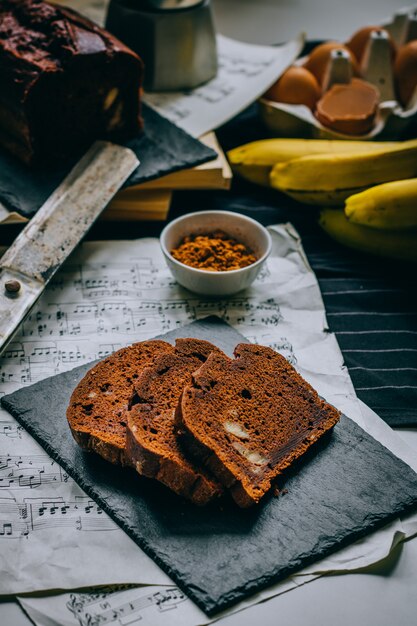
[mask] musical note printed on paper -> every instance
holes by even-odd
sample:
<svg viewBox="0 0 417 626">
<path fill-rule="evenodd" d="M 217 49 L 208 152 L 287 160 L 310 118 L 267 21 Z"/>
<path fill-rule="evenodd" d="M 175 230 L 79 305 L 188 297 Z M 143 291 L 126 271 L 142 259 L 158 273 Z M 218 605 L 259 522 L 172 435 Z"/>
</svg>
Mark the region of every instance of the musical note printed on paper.
<svg viewBox="0 0 417 626">
<path fill-rule="evenodd" d="M 31 455 L 20 455 L 0 454 L 0 490 L 14 488 L 12 489 L 25 488 L 34 489 L 40 486 L 55 482 L 67 482 L 69 477 L 55 461 L 45 454 Z"/>
<path fill-rule="evenodd" d="M 33 532 L 40 530 L 66 527 L 80 531 L 90 531 L 117 530 L 117 526 L 102 511 L 97 504 L 86 496 L 78 496 L 74 501 L 69 502 L 59 498 L 52 500 L 48 500 L 41 498 L 26 498 L 20 503 L 10 498 L 4 498 L 0 497 L 0 536 L 16 539 L 29 536 Z"/>
<path fill-rule="evenodd" d="M 66 603 L 66 607 L 78 621 L 80 626 L 89 626 L 93 624 L 125 624 L 134 625 L 146 617 L 147 623 L 156 625 L 165 623 L 165 616 L 160 615 L 166 612 L 175 611 L 182 602 L 190 602 L 187 597 L 176 587 L 147 588 L 143 589 L 133 589 L 129 591 L 115 592 L 109 589 L 98 593 L 71 593 Z M 167 619 L 172 619 L 172 613 Z"/>
<path fill-rule="evenodd" d="M 0 420 L 0 436 L 4 435 L 3 436 L 11 438 L 22 438 L 22 433 L 23 427 L 15 422 L 11 422 L 8 420 Z"/>
<path fill-rule="evenodd" d="M 166 626 L 201 626 L 217 620 L 220 616 L 210 619 L 174 585 L 149 586 L 136 588 L 126 585 L 119 585 L 81 592 L 73 592 L 43 597 L 19 597 L 18 601 L 36 626 L 62 626 L 99 626 L 106 623 L 112 626 Z M 291 578 L 277 584 L 272 587 L 257 594 L 256 601 L 262 601 L 273 595 L 282 594 L 298 586 L 296 580 Z M 240 603 L 221 614 L 226 616 L 250 606 L 253 602 L 253 598 Z M 314 578 L 314 576 L 303 576 L 302 584 Z"/>
</svg>

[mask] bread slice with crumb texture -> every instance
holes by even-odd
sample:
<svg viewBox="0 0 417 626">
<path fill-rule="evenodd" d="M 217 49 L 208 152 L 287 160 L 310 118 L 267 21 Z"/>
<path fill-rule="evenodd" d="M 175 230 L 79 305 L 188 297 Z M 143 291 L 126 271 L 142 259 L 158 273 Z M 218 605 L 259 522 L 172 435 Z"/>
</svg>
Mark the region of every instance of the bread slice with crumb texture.
<svg viewBox="0 0 417 626">
<path fill-rule="evenodd" d="M 73 437 L 82 448 L 94 451 L 111 463 L 126 465 L 125 449 L 126 435 L 125 413 L 129 406 L 135 391 L 135 384 L 144 368 L 153 365 L 160 356 L 173 351 L 174 347 L 165 341 L 151 340 L 137 343 L 117 351 L 92 367 L 79 383 L 72 394 L 67 411 L 67 417 Z"/>
<path fill-rule="evenodd" d="M 192 381 L 192 374 L 207 358 L 213 352 L 223 354 L 212 344 L 203 340 L 187 338 L 177 339 L 174 351 L 161 356 L 152 367 L 145 369 L 137 381 L 136 388 L 137 394 L 133 401 L 133 405 L 127 414 L 126 454 L 131 465 L 135 467 L 139 474 L 158 480 L 176 493 L 190 500 L 197 505 L 204 505 L 218 498 L 222 492 L 220 484 L 203 469 L 186 458 L 174 431 L 174 419 L 176 407 L 183 388 Z"/>
<path fill-rule="evenodd" d="M 235 359 L 214 352 L 193 375 L 193 382 L 185 387 L 178 405 L 175 418 L 176 430 L 188 452 L 202 461 L 231 493 L 237 504 L 242 507 L 248 507 L 259 502 L 270 489 L 272 481 L 307 451 L 319 438 L 336 424 L 340 416 L 338 411 L 319 397 L 317 393 L 280 354 L 267 347 L 240 343 L 235 349 Z"/>
</svg>

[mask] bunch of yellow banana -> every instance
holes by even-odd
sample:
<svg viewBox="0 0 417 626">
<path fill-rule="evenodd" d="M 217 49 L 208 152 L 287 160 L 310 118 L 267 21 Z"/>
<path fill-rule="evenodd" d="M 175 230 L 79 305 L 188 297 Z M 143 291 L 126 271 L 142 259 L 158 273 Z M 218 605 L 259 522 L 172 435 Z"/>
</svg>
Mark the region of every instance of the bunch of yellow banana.
<svg viewBox="0 0 417 626">
<path fill-rule="evenodd" d="M 398 142 L 378 142 L 288 139 L 271 139 L 250 143 L 230 151 L 228 156 L 233 170 L 252 182 L 271 186 L 303 202 L 328 207 L 345 207 L 321 209 L 320 223 L 324 230 L 340 243 L 359 250 L 391 258 L 417 261 L 417 140 Z"/>
<path fill-rule="evenodd" d="M 417 176 L 417 140 L 398 142 L 377 142 L 321 140 L 271 139 L 251 143 L 232 150 L 228 154 L 229 160 L 234 171 L 251 181 L 269 185 L 304 203 L 325 206 L 339 206 L 350 196 L 378 184 Z"/>
<path fill-rule="evenodd" d="M 271 186 L 270 175 L 275 166 L 309 156 L 322 155 L 333 156 L 343 154 L 356 154 L 380 152 L 399 145 L 393 142 L 374 142 L 331 140 L 295 139 L 267 139 L 249 143 L 231 150 L 227 155 L 231 166 L 234 172 L 251 182 L 265 186 Z"/>
</svg>

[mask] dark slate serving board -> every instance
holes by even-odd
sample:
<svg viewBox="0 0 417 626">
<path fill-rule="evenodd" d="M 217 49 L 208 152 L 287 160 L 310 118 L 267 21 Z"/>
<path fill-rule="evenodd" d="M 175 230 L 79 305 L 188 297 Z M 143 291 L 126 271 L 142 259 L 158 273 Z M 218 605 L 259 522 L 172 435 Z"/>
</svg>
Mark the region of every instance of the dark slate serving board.
<svg viewBox="0 0 417 626">
<path fill-rule="evenodd" d="M 269 497 L 260 506 L 244 511 L 227 502 L 221 506 L 199 509 L 171 493 L 161 485 L 141 478 L 133 471 L 112 466 L 94 454 L 85 453 L 74 443 L 65 418 L 65 410 L 72 390 L 91 365 L 86 365 L 42 381 L 4 397 L 1 402 L 68 473 L 205 612 L 211 615 L 367 534 L 399 515 L 417 507 L 417 474 L 348 418 L 343 416 L 331 435 L 286 475 L 285 487 L 289 492 L 278 497 Z M 246 339 L 218 318 L 206 318 L 164 335 L 164 339 L 192 336 L 211 340 L 230 354 L 237 343 Z"/>
<path fill-rule="evenodd" d="M 192 137 L 148 106 L 143 104 L 144 131 L 136 138 L 124 144 L 136 153 L 141 163 L 137 170 L 130 177 L 125 186 L 130 186 L 146 182 L 176 171 L 197 166 L 216 157 L 217 153 Z M 69 172 L 75 161 L 38 171 L 32 170 L 4 151 L 0 149 L 0 201 L 8 210 L 17 212 L 28 217 L 35 213 Z"/>
</svg>

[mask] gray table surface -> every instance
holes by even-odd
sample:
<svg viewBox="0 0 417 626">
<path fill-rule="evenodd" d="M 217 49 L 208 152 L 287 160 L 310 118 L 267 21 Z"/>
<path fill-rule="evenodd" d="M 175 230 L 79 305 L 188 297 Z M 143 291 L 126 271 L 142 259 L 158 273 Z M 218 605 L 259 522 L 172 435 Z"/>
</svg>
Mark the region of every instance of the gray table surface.
<svg viewBox="0 0 417 626">
<path fill-rule="evenodd" d="M 413 626 L 417 625 L 417 538 L 399 547 L 388 559 L 373 567 L 370 572 L 321 578 L 288 593 L 218 622 L 225 626 L 252 626 L 256 622 L 265 626 L 336 626 Z M 346 2 L 331 0 L 212 0 L 217 29 L 225 35 L 253 43 L 273 43 L 287 40 L 301 31 L 306 32 L 309 39 L 347 39 L 358 27 L 383 21 L 405 5 L 401 0 L 350 0 Z M 15 601 L 0 602 L 0 626 L 29 626 L 31 622 Z M 417 450 L 417 431 L 403 430 L 398 432 L 403 439 Z"/>
<path fill-rule="evenodd" d="M 212 0 L 217 29 L 225 35 L 251 43 L 270 44 L 285 41 L 303 31 L 310 40 L 333 39 L 346 41 L 354 31 L 364 26 L 383 23 L 401 8 L 415 5 L 415 3 L 410 5 L 404 0 L 325 0 Z"/>
</svg>

